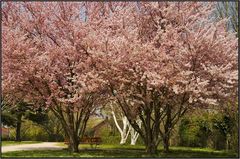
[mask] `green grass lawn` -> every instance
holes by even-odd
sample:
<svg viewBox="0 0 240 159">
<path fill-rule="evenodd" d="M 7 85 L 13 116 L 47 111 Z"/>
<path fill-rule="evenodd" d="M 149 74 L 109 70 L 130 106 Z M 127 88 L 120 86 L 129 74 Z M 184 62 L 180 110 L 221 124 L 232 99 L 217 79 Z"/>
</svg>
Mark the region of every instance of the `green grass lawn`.
<svg viewBox="0 0 240 159">
<path fill-rule="evenodd" d="M 131 157 L 151 157 L 146 154 L 144 150 L 144 146 L 138 145 L 134 146 L 128 145 L 100 145 L 97 149 L 93 149 L 88 145 L 84 144 L 79 146 L 81 152 L 77 153 L 72 153 L 66 150 L 67 149 L 59 150 L 46 150 L 36 151 L 38 150 L 32 151 L 19 151 L 3 153 L 1 157 L 126 157 L 124 158 Z M 183 158 L 190 157 L 237 157 L 237 154 L 235 153 L 223 151 L 218 151 L 207 148 L 200 148 L 178 147 L 171 147 L 170 149 L 170 153 L 167 154 L 162 151 L 162 147 L 159 147 L 159 149 L 158 154 L 154 157 L 179 157 Z M 65 145 L 62 143 L 58 144 L 61 145 Z"/>
<path fill-rule="evenodd" d="M 42 142 L 38 141 L 23 141 L 19 142 L 15 141 L 1 141 L 2 146 L 7 146 L 14 145 L 27 144 L 40 143 Z"/>
</svg>

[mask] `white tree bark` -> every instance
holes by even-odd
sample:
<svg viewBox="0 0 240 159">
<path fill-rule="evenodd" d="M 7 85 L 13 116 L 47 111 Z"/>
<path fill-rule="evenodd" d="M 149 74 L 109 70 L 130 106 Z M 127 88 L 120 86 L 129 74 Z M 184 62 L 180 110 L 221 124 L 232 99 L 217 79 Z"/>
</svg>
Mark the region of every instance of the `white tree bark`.
<svg viewBox="0 0 240 159">
<path fill-rule="evenodd" d="M 131 145 L 135 145 L 137 140 L 139 136 L 139 133 L 135 131 L 131 125 L 129 123 L 131 138 Z M 139 125 L 139 128 L 141 128 L 141 120 L 137 120 L 137 124 Z"/>
<path fill-rule="evenodd" d="M 125 144 L 127 140 L 130 130 L 129 124 L 130 125 L 127 119 L 127 117 L 122 115 L 122 118 L 123 128 L 120 127 L 117 121 L 116 116 L 114 111 L 112 109 L 112 114 L 114 121 L 115 124 L 119 132 L 120 132 L 121 138 L 120 144 Z"/>
<path fill-rule="evenodd" d="M 122 126 L 123 124 L 122 129 L 120 126 L 117 120 L 117 119 L 116 115 L 112 106 L 111 107 L 112 111 L 111 111 L 114 121 L 115 124 L 119 132 L 120 132 L 121 138 L 120 144 L 125 144 L 129 135 L 130 132 L 131 136 L 131 145 L 135 145 L 137 140 L 139 136 L 139 133 L 134 130 L 134 129 L 129 122 L 126 116 L 124 116 L 121 112 Z M 140 129 L 141 127 L 141 120 L 139 119 L 138 118 L 137 123 L 139 126 Z"/>
</svg>

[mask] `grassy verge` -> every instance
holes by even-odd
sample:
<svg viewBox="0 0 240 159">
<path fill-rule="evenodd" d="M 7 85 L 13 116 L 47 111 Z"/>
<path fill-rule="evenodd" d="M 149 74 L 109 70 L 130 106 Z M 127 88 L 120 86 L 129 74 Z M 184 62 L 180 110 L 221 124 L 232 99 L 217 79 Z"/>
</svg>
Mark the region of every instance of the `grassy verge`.
<svg viewBox="0 0 240 159">
<path fill-rule="evenodd" d="M 123 157 L 127 158 L 136 157 L 138 158 L 143 157 L 151 157 L 146 154 L 144 150 L 144 146 L 119 145 L 100 145 L 97 149 L 93 149 L 88 145 L 83 144 L 85 145 L 80 145 L 80 152 L 78 153 L 72 153 L 66 150 L 67 149 L 59 150 L 45 150 L 37 151 L 39 150 L 29 151 L 19 151 L 3 153 L 1 157 Z M 155 157 L 185 157 L 183 158 L 192 157 L 237 157 L 237 155 L 238 154 L 224 151 L 216 151 L 211 149 L 205 148 L 199 148 L 177 147 L 171 147 L 170 152 L 171 153 L 167 153 L 167 154 L 163 152 L 161 147 L 160 146 L 158 153 Z M 61 145 L 65 145 L 62 143 L 58 144 Z"/>
<path fill-rule="evenodd" d="M 42 143 L 39 141 L 23 141 L 19 142 L 15 141 L 1 141 L 2 146 L 7 146 L 14 145 L 27 144 Z"/>
</svg>

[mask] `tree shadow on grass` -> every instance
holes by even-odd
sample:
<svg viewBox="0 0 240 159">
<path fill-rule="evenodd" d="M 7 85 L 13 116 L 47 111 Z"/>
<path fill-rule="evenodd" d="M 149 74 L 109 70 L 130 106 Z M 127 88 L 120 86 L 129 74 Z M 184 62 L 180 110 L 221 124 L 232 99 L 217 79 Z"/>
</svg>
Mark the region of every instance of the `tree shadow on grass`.
<svg viewBox="0 0 240 159">
<path fill-rule="evenodd" d="M 100 157 L 116 157 L 133 158 L 154 157 L 164 157 L 166 158 L 171 157 L 171 158 L 175 157 L 179 158 L 200 157 L 204 158 L 219 157 L 237 157 L 237 154 L 235 153 L 226 152 L 222 151 L 218 151 L 194 150 L 190 149 L 192 148 L 181 150 L 170 150 L 170 152 L 169 153 L 165 153 L 161 150 L 159 150 L 157 154 L 153 156 L 149 156 L 145 151 L 144 149 L 128 149 L 124 148 L 120 149 L 116 149 L 80 149 L 79 153 L 74 153 L 70 152 L 66 149 L 60 150 L 44 150 L 24 151 L 20 151 L 10 152 L 2 154 L 2 157 L 91 157 L 95 158 Z"/>
<path fill-rule="evenodd" d="M 163 157 L 169 157 L 186 158 L 195 158 L 199 157 L 204 158 L 208 158 L 225 157 L 236 158 L 238 154 L 224 151 L 215 152 L 217 151 L 202 151 L 194 150 L 188 149 L 190 150 L 170 150 L 170 152 L 169 153 L 165 153 L 162 151 L 160 151 L 160 156 Z"/>
<path fill-rule="evenodd" d="M 208 151 L 188 150 L 170 150 L 170 152 L 168 153 L 163 152 L 163 150 L 159 150 L 157 154 L 153 155 L 148 155 L 145 151 L 145 150 L 139 148 L 133 149 L 129 149 L 124 148 L 120 149 L 84 149 L 80 150 L 79 154 L 84 156 L 88 154 L 90 154 L 97 157 L 123 157 L 127 158 L 140 157 L 170 157 L 186 158 L 195 157 L 211 158 L 218 157 L 237 157 L 237 153 L 233 153 L 221 151 L 220 152 Z"/>
</svg>

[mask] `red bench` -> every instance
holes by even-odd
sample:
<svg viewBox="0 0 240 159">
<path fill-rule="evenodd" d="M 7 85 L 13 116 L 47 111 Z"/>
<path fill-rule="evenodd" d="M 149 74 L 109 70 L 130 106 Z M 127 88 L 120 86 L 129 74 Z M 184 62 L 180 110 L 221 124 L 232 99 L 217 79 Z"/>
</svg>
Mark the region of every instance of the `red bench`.
<svg viewBox="0 0 240 159">
<path fill-rule="evenodd" d="M 79 143 L 82 144 L 90 144 L 90 145 L 93 149 L 94 144 L 96 149 L 97 145 L 100 145 L 102 142 L 101 138 L 99 137 L 84 137 L 80 139 Z M 66 141 L 64 143 L 68 145 L 69 145 L 69 141 L 64 140 Z"/>
</svg>

